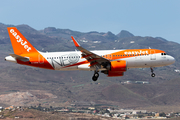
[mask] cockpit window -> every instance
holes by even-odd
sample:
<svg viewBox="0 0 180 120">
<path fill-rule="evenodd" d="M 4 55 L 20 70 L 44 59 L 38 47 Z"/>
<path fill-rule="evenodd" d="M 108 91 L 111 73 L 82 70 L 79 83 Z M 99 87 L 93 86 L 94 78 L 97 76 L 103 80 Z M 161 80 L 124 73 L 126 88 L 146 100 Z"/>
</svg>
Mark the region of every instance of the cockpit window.
<svg viewBox="0 0 180 120">
<path fill-rule="evenodd" d="M 165 53 L 161 53 L 161 55 L 168 55 Z"/>
</svg>

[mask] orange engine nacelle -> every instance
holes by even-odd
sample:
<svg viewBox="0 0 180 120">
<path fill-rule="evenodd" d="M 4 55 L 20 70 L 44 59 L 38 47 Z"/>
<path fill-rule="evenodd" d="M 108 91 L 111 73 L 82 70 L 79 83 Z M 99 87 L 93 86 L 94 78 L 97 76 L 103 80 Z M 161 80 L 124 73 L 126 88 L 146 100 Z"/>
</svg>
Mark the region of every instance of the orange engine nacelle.
<svg viewBox="0 0 180 120">
<path fill-rule="evenodd" d="M 108 77 L 114 77 L 119 76 L 123 76 L 125 71 L 127 71 L 127 67 L 126 62 L 125 60 L 121 60 L 117 61 L 111 61 L 111 65 L 109 70 L 108 71 Z"/>
<path fill-rule="evenodd" d="M 111 61 L 111 64 L 110 71 L 119 71 L 123 72 L 127 71 L 126 61 L 124 60 L 120 60 L 118 61 Z"/>
</svg>

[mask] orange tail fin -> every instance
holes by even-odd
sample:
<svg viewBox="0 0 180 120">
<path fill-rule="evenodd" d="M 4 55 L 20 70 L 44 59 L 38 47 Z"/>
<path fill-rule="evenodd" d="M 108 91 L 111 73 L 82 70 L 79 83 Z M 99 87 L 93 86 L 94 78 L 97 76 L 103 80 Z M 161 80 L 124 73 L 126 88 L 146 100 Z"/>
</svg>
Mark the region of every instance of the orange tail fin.
<svg viewBox="0 0 180 120">
<path fill-rule="evenodd" d="M 15 54 L 18 55 L 30 53 L 34 52 L 38 52 L 31 44 L 19 31 L 16 27 L 8 27 L 8 29 L 7 27 L 10 38 L 13 49 Z"/>
</svg>

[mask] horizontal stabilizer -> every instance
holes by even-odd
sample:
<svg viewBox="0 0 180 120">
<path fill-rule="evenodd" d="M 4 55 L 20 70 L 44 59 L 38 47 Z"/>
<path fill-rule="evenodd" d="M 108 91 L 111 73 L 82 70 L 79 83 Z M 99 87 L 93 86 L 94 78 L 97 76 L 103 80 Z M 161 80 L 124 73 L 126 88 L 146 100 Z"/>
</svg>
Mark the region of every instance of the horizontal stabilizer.
<svg viewBox="0 0 180 120">
<path fill-rule="evenodd" d="M 25 62 L 29 61 L 29 59 L 30 58 L 21 56 L 14 54 L 8 54 L 13 57 L 14 57 L 14 58 L 22 61 Z"/>
</svg>

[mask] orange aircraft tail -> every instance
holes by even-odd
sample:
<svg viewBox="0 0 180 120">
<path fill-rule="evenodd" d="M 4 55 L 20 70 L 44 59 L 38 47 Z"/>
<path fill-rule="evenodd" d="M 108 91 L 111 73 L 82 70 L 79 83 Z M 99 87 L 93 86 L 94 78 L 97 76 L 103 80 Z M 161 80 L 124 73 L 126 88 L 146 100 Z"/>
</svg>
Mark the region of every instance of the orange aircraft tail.
<svg viewBox="0 0 180 120">
<path fill-rule="evenodd" d="M 8 29 L 7 27 L 8 31 L 12 45 L 14 52 L 16 55 L 26 54 L 34 52 L 38 52 L 31 44 L 19 31 L 16 27 L 8 27 Z"/>
</svg>

